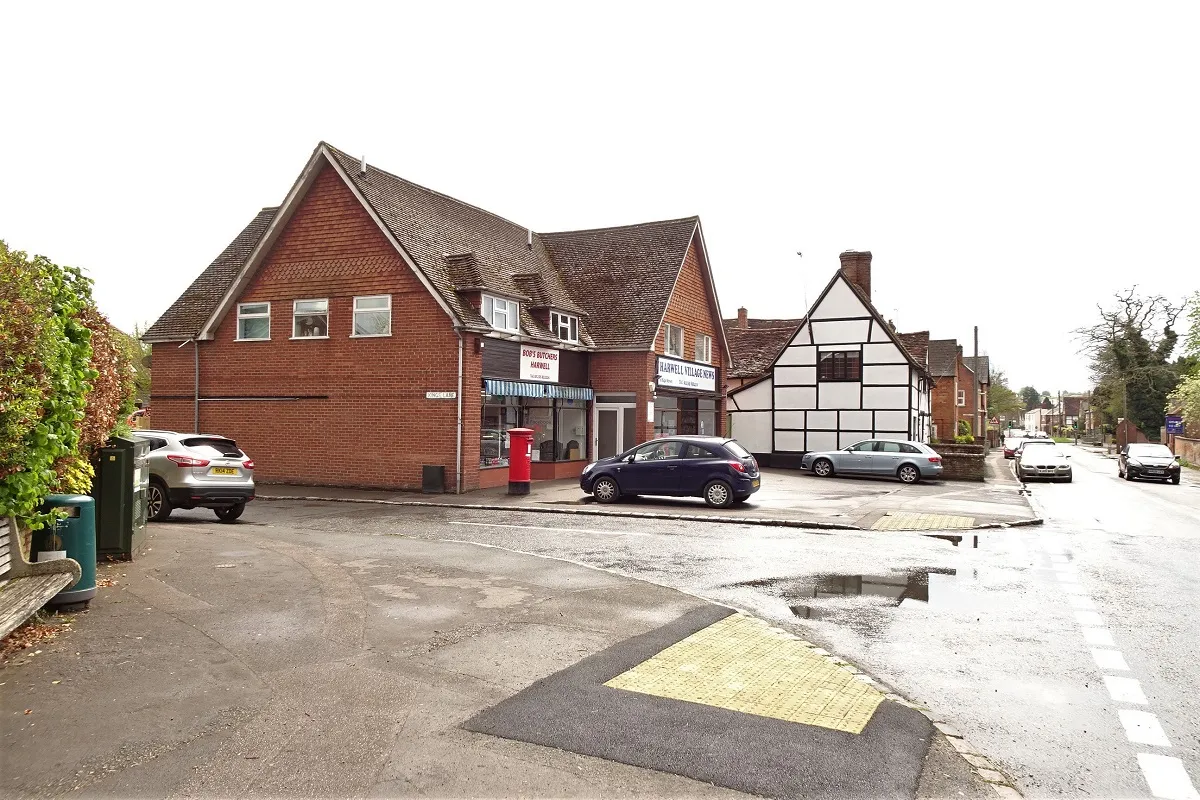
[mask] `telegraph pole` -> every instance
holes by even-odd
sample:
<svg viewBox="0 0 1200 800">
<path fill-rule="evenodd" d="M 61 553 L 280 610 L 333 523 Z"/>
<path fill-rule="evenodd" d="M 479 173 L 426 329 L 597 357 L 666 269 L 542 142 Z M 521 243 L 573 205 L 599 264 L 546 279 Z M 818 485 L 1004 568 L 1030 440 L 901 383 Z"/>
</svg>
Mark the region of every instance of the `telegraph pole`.
<svg viewBox="0 0 1200 800">
<path fill-rule="evenodd" d="M 972 407 L 974 411 L 974 435 L 978 438 L 984 436 L 986 429 L 981 430 L 981 425 L 979 417 L 979 406 L 980 384 L 978 370 L 980 366 L 979 353 L 979 339 L 978 326 L 974 326 L 974 330 L 973 393 L 973 398 Z"/>
</svg>

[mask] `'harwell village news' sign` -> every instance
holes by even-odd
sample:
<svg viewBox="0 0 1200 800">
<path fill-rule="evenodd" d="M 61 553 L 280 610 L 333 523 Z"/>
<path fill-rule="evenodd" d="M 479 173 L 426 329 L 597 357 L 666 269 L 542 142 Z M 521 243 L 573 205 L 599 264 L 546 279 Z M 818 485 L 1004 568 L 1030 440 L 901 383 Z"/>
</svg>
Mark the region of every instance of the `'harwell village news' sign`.
<svg viewBox="0 0 1200 800">
<path fill-rule="evenodd" d="M 546 349 L 530 346 L 522 346 L 520 356 L 520 380 L 531 380 L 535 381 L 557 383 L 559 379 L 559 351 L 554 349 Z"/>
<path fill-rule="evenodd" d="M 659 356 L 657 360 L 658 384 L 661 387 L 680 388 L 689 390 L 715 392 L 716 388 L 716 368 L 711 366 L 675 360 Z"/>
</svg>

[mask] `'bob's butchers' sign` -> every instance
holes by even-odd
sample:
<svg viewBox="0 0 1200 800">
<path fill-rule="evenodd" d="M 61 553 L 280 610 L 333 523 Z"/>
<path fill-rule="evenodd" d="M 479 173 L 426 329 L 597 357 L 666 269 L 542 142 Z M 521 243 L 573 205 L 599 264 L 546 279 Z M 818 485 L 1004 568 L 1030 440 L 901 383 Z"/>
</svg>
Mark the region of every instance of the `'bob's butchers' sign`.
<svg viewBox="0 0 1200 800">
<path fill-rule="evenodd" d="M 520 354 L 520 379 L 556 383 L 559 379 L 559 351 L 554 349 L 547 349 L 531 346 L 522 346 Z"/>
<path fill-rule="evenodd" d="M 679 388 L 697 391 L 716 392 L 716 368 L 706 365 L 680 361 L 659 356 L 657 360 L 658 384 L 661 387 Z"/>
</svg>

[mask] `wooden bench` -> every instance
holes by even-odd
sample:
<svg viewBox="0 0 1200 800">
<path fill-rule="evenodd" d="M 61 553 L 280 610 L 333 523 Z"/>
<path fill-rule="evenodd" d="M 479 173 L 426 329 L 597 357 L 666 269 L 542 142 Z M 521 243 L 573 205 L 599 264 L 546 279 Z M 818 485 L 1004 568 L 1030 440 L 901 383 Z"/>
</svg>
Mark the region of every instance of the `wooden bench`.
<svg viewBox="0 0 1200 800">
<path fill-rule="evenodd" d="M 80 565 L 70 558 L 31 564 L 25 557 L 20 544 L 16 519 L 11 517 L 0 520 L 0 638 L 4 637 L 23 623 L 63 589 L 76 583 L 81 575 Z"/>
</svg>

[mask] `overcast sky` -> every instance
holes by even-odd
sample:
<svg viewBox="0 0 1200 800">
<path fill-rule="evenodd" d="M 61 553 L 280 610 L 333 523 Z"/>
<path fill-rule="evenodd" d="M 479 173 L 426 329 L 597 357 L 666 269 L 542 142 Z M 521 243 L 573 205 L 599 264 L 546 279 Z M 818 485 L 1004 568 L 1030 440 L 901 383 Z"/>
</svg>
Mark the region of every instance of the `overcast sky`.
<svg viewBox="0 0 1200 800">
<path fill-rule="evenodd" d="M 122 329 L 154 321 L 262 206 L 279 203 L 322 138 L 389 171 L 545 232 L 700 214 L 725 317 L 744 304 L 753 316 L 802 316 L 848 248 L 874 251 L 874 300 L 900 327 L 966 343 L 978 324 L 981 348 L 1016 388 L 1029 382 L 1046 391 L 1084 389 L 1088 373 L 1069 332 L 1095 317 L 1095 305 L 1128 284 L 1179 297 L 1200 287 L 1195 235 L 1200 212 L 1199 3 L 1006 3 L 492 3 L 279 3 L 128 4 L 6 3 L 0 11 L 6 53 L 0 236 L 13 246 L 87 269 L 101 308 Z"/>
</svg>

